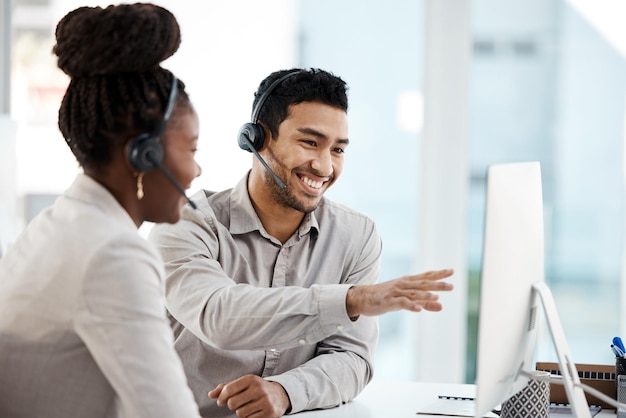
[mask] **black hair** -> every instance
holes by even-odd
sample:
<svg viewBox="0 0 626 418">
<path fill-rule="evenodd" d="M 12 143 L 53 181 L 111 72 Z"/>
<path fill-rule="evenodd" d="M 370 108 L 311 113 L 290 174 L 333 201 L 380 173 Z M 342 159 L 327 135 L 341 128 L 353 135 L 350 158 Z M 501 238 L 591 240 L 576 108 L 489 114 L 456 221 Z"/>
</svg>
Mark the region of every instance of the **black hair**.
<svg viewBox="0 0 626 418">
<path fill-rule="evenodd" d="M 133 137 L 145 132 L 153 132 L 161 121 L 169 95 L 173 78 L 171 72 L 158 65 L 177 51 L 181 41 L 179 25 L 172 13 L 161 7 L 146 3 L 136 3 L 98 7 L 80 7 L 70 12 L 60 20 L 56 28 L 56 44 L 53 49 L 58 58 L 58 67 L 72 78 L 60 106 L 58 125 L 66 141 L 82 167 L 100 167 L 110 162 L 113 149 Z M 178 100 L 189 101 L 182 82 L 178 81 Z"/>
<path fill-rule="evenodd" d="M 293 69 L 276 71 L 264 79 L 257 90 L 253 104 L 253 112 L 256 107 L 260 98 L 273 82 L 289 73 L 295 73 L 277 85 L 266 99 L 258 114 L 257 121 L 251 121 L 255 123 L 259 121 L 263 123 L 271 133 L 273 137 L 277 137 L 279 125 L 288 117 L 289 106 L 305 102 L 319 102 L 348 111 L 347 85 L 342 79 L 327 71 L 312 68 L 310 69 Z"/>
</svg>

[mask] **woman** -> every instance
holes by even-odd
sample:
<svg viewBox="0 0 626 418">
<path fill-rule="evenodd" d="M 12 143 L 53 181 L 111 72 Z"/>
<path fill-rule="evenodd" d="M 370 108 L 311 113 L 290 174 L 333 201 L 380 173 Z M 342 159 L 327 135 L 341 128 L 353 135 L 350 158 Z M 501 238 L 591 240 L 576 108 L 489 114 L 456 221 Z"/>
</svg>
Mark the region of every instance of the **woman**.
<svg viewBox="0 0 626 418">
<path fill-rule="evenodd" d="M 198 411 L 172 343 L 172 336 L 164 309 L 163 268 L 158 254 L 136 231 L 144 221 L 175 223 L 186 200 L 173 183 L 187 186 L 201 172 L 194 159 L 198 133 L 198 119 L 182 83 L 158 64 L 176 52 L 180 43 L 180 31 L 174 15 L 162 8 L 149 4 L 130 4 L 99 8 L 81 7 L 67 14 L 57 25 L 55 50 L 60 68 L 72 78 L 59 111 L 59 128 L 84 171 L 55 203 L 33 220 L 0 262 L 0 417 L 198 417 Z"/>
</svg>

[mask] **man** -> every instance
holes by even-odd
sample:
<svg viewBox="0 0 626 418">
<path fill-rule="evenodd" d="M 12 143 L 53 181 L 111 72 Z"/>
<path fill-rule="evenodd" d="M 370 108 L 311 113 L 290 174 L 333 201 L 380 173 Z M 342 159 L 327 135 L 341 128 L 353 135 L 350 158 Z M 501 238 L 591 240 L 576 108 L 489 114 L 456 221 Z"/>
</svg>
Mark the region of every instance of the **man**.
<svg viewBox="0 0 626 418">
<path fill-rule="evenodd" d="M 339 178 L 348 142 L 347 101 L 345 81 L 325 71 L 296 69 L 274 72 L 262 82 L 255 98 L 252 121 L 240 130 L 239 146 L 258 155 L 250 171 L 233 189 L 214 194 L 203 190 L 192 198 L 199 210 L 185 209 L 181 223 L 154 227 L 149 238 L 159 247 L 167 267 L 167 307 L 172 316 L 177 349 L 203 416 L 275 417 L 304 410 L 337 406 L 354 398 L 372 378 L 373 355 L 378 336 L 375 316 L 398 309 L 439 311 L 442 307 L 435 292 L 452 290 L 452 285 L 440 280 L 453 274 L 451 270 L 424 273 L 377 284 L 382 244 L 372 219 L 322 197 L 325 191 Z"/>
</svg>

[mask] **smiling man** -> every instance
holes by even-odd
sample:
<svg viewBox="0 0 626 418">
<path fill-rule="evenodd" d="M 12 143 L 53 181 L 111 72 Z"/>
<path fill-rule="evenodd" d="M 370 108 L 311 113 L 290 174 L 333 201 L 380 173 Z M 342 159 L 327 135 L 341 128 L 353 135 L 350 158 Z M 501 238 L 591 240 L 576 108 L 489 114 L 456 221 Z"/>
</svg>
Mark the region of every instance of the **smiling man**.
<svg viewBox="0 0 626 418">
<path fill-rule="evenodd" d="M 275 72 L 261 82 L 253 104 L 252 121 L 240 129 L 239 146 L 256 154 L 252 168 L 234 188 L 217 193 L 202 191 L 192 198 L 199 210 L 186 208 L 178 225 L 155 225 L 149 238 L 161 251 L 167 271 L 167 306 L 175 333 L 175 344 L 203 417 L 229 416 L 271 418 L 305 410 L 337 406 L 354 398 L 372 378 L 374 352 L 378 336 L 376 316 L 401 309 L 438 311 L 443 309 L 436 292 L 452 290 L 452 285 L 441 280 L 453 274 L 450 269 L 411 275 L 377 284 L 382 243 L 372 219 L 324 197 L 324 193 L 340 176 L 348 143 L 346 82 L 326 71 L 294 69 Z"/>
</svg>

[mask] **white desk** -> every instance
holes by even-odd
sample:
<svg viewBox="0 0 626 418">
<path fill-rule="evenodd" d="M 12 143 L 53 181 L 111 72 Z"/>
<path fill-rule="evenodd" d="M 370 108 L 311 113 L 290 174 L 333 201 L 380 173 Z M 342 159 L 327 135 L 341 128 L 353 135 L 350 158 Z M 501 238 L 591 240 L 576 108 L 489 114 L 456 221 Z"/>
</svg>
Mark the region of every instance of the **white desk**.
<svg viewBox="0 0 626 418">
<path fill-rule="evenodd" d="M 415 415 L 421 407 L 427 405 L 437 399 L 437 395 L 448 395 L 472 397 L 475 395 L 475 386 L 468 384 L 455 384 L 416 382 L 391 382 L 374 380 L 353 401 L 339 407 L 325 410 L 309 411 L 293 415 L 294 418 L 423 418 L 430 417 L 441 418 L 441 416 L 429 415 Z M 616 417 L 615 411 L 610 410 L 602 410 L 595 418 Z"/>
</svg>

